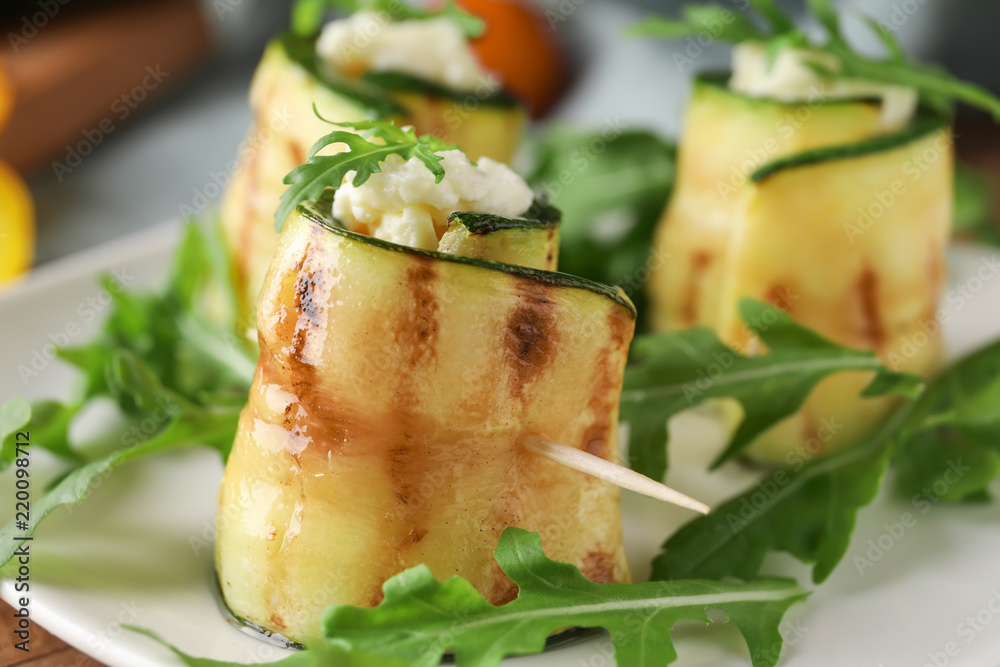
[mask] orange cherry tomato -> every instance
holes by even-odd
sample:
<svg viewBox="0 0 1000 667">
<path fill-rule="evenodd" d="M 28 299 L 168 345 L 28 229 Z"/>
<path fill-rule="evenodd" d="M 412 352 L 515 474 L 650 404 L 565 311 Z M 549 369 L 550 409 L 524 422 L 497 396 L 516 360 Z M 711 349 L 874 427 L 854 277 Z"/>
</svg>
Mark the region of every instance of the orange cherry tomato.
<svg viewBox="0 0 1000 667">
<path fill-rule="evenodd" d="M 487 26 L 483 35 L 471 43 L 483 66 L 501 76 L 506 90 L 521 100 L 536 119 L 548 113 L 564 92 L 568 82 L 568 67 L 564 49 L 554 27 L 550 25 L 544 13 L 527 0 L 459 0 L 458 4 L 484 20 Z"/>
</svg>

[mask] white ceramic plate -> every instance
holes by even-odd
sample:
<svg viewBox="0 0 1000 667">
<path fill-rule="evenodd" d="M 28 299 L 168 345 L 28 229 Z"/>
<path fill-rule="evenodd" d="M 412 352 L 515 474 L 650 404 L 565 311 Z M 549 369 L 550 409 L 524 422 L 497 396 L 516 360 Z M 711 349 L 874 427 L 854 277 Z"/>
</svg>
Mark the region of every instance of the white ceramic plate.
<svg viewBox="0 0 1000 667">
<path fill-rule="evenodd" d="M 173 656 L 147 639 L 122 630 L 121 622 L 148 627 L 195 656 L 259 663 L 276 659 L 284 652 L 230 626 L 220 612 L 214 590 L 211 553 L 212 521 L 221 464 L 213 452 L 194 451 L 136 463 L 110 475 L 83 505 L 53 514 L 42 526 L 32 544 L 31 618 L 74 646 L 112 667 L 160 667 L 179 664 Z M 793 609 L 783 628 L 786 667 L 841 665 L 879 667 L 998 667 L 1000 656 L 1000 504 L 963 507 L 935 507 L 928 512 L 885 495 L 863 512 L 851 550 L 837 571 L 807 602 Z M 168 225 L 40 269 L 29 281 L 0 295 L 0 401 L 18 393 L 29 397 L 66 396 L 74 377 L 63 365 L 46 360 L 45 345 L 70 334 L 77 343 L 96 331 L 105 300 L 94 279 L 102 272 L 114 271 L 132 286 L 155 283 L 163 276 L 177 236 L 177 225 Z M 945 299 L 953 315 L 946 332 L 953 357 L 1000 336 L 1000 278 L 984 259 L 993 254 L 968 247 L 953 252 L 953 285 L 964 285 L 969 297 Z M 688 414 L 672 424 L 674 437 L 672 485 L 714 503 L 753 481 L 753 475 L 735 465 L 710 476 L 701 471 L 722 443 L 721 429 L 708 415 Z M 626 543 L 637 579 L 644 577 L 660 542 L 691 515 L 641 498 L 625 497 Z M 749 664 L 745 646 L 733 627 L 681 627 L 674 631 L 682 667 L 735 667 Z M 538 656 L 516 659 L 516 665 L 599 666 L 612 664 L 608 637 L 600 636 Z M 806 568 L 778 556 L 767 563 L 769 573 L 793 575 L 808 583 Z M 0 504 L 5 522 L 13 504 L 12 479 L 7 474 L 0 481 Z M 48 465 L 42 455 L 32 460 L 36 490 Z M 916 523 L 900 533 L 894 526 L 906 511 L 916 515 Z M 2 597 L 10 603 L 16 598 L 11 580 L 2 584 Z M 95 412 L 84 426 L 97 430 L 103 417 Z M 873 563 L 859 572 L 858 556 Z"/>
</svg>

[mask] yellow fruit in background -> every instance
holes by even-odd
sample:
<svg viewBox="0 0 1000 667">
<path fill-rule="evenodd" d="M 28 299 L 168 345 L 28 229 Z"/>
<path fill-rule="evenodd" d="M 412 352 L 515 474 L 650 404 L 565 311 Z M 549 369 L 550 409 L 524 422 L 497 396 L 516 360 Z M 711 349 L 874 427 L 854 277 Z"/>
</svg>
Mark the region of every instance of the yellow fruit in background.
<svg viewBox="0 0 1000 667">
<path fill-rule="evenodd" d="M 34 221 L 34 207 L 30 192 L 22 179 L 9 165 L 0 160 L 0 284 L 25 272 L 31 267 L 34 251 L 35 234 Z M 8 119 L 14 106 L 15 91 L 12 83 L 5 72 L 2 59 L 0 59 L 0 132 Z"/>
<path fill-rule="evenodd" d="M 5 163 L 0 162 L 0 284 L 28 270 L 31 266 L 34 250 L 34 208 L 30 193 L 25 183 L 15 171 Z"/>
</svg>

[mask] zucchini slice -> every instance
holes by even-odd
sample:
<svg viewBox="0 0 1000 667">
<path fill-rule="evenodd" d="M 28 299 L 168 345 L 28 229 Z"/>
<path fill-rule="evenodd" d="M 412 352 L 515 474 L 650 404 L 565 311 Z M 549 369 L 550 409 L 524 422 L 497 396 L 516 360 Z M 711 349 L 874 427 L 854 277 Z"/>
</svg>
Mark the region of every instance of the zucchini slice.
<svg viewBox="0 0 1000 667">
<path fill-rule="evenodd" d="M 828 102 L 805 113 L 800 105 L 743 97 L 710 80 L 698 83 L 688 114 L 688 126 L 681 144 L 676 193 L 657 230 L 657 249 L 673 259 L 654 273 L 650 284 L 656 328 L 669 330 L 697 326 L 713 327 L 724 341 L 740 350 L 752 350 L 757 343 L 738 317 L 737 303 L 746 296 L 768 301 L 830 339 L 847 346 L 874 349 L 893 369 L 929 374 L 938 367 L 944 346 L 935 321 L 944 272 L 944 252 L 950 236 L 954 157 L 947 120 L 922 114 L 906 129 L 886 135 L 878 127 L 879 108 L 866 100 Z M 813 456 L 851 445 L 869 431 L 892 405 L 891 399 L 861 399 L 857 396 L 871 376 L 844 373 L 821 382 L 801 411 L 765 434 L 747 451 L 752 458 L 783 465 L 793 456 Z M 801 117 L 801 127 L 783 133 L 779 122 Z"/>
<path fill-rule="evenodd" d="M 542 219 L 510 219 L 488 214 L 472 212 L 454 212 L 449 218 L 449 226 L 439 243 L 439 251 L 452 254 L 485 259 L 548 271 L 555 271 L 558 263 L 559 235 L 559 219 L 554 209 L 549 208 Z"/>
<path fill-rule="evenodd" d="M 629 576 L 622 545 L 618 488 L 532 454 L 518 445 L 525 436 L 536 435 L 618 461 L 618 400 L 635 318 L 634 308 L 621 290 L 565 275 L 488 260 L 410 248 L 341 229 L 309 206 L 300 206 L 284 229 L 257 310 L 261 357 L 220 491 L 216 562 L 225 601 L 238 616 L 298 641 L 316 636 L 324 607 L 336 603 L 370 606 L 381 601 L 381 585 L 391 575 L 424 562 L 439 578 L 462 575 L 494 604 L 510 601 L 517 591 L 491 557 L 499 535 L 508 524 L 539 531 L 549 557 L 575 564 L 594 581 L 628 582 Z"/>
<path fill-rule="evenodd" d="M 432 133 L 463 148 L 472 161 L 485 156 L 503 162 L 509 162 L 520 140 L 526 120 L 525 111 L 511 98 L 501 92 L 458 93 L 400 74 L 366 76 L 354 80 L 334 72 L 318 58 L 313 44 L 293 35 L 283 35 L 269 44 L 256 72 L 249 92 L 254 122 L 231 170 L 232 175 L 219 211 L 234 263 L 237 283 L 244 298 L 244 310 L 251 314 L 268 266 L 279 241 L 273 225 L 274 209 L 287 186 L 282 181 L 288 172 L 306 161 L 308 151 L 315 141 L 332 130 L 331 125 L 317 117 L 313 107 L 326 119 L 349 122 L 370 118 L 391 119 L 400 124 L 413 125 L 419 134 Z"/>
</svg>

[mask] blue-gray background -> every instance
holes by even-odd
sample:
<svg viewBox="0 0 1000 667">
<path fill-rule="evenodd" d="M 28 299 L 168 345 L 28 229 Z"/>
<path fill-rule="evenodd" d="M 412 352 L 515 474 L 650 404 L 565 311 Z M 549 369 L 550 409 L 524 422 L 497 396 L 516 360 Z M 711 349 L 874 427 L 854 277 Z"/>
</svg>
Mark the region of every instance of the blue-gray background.
<svg viewBox="0 0 1000 667">
<path fill-rule="evenodd" d="M 287 26 L 288 4 L 285 0 L 241 0 L 220 17 L 215 0 L 204 0 L 204 11 L 216 34 L 217 53 L 204 70 L 164 99 L 143 109 L 136 119 L 110 137 L 61 183 L 47 170 L 30 176 L 30 184 L 38 204 L 37 265 L 178 216 L 183 207 L 197 207 L 205 194 L 213 194 L 212 174 L 223 172 L 248 128 L 247 88 L 266 36 Z M 669 137 L 677 134 L 690 71 L 680 71 L 671 56 L 679 45 L 646 40 L 625 40 L 621 29 L 650 12 L 672 13 L 680 3 L 649 0 L 544 0 L 541 4 L 561 17 L 555 29 L 571 46 L 579 63 L 577 81 L 554 115 L 572 122 L 597 126 L 618 117 L 627 124 L 652 128 Z M 872 0 L 844 2 L 897 27 L 897 32 L 909 52 L 925 60 L 941 62 L 958 75 L 1000 91 L 1000 2 L 989 0 Z M 716 68 L 729 60 L 726 47 L 709 47 L 696 61 L 695 68 Z M 862 44 L 875 45 L 855 19 L 852 31 Z M 738 7 L 744 0 L 717 0 Z M 801 2 L 782 3 L 794 10 Z"/>
</svg>

